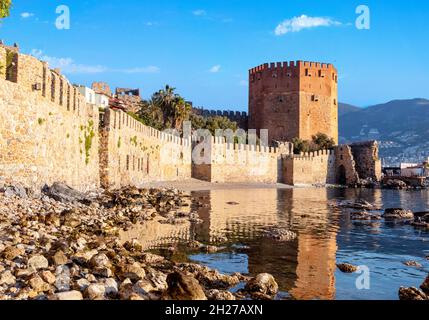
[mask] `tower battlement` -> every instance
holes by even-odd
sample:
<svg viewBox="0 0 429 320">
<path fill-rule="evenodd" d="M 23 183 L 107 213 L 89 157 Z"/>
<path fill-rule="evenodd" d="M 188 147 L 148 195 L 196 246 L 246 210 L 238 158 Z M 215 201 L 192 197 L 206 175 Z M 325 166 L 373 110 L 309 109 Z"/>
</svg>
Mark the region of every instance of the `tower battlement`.
<svg viewBox="0 0 429 320">
<path fill-rule="evenodd" d="M 318 69 L 330 71 L 331 70 L 336 72 L 335 68 L 332 64 L 328 63 L 313 62 L 307 61 L 302 61 L 301 60 L 297 61 L 268 63 L 262 64 L 249 70 L 249 74 L 254 74 L 264 72 L 282 71 L 287 70 L 297 69 L 301 67 L 305 67 Z"/>
<path fill-rule="evenodd" d="M 312 136 L 320 133 L 324 133 L 338 142 L 338 71 L 332 64 L 327 63 L 303 61 L 292 61 L 290 62 L 266 63 L 249 70 L 249 129 L 263 130 L 268 128 L 270 140 L 291 141 L 295 138 L 300 138 L 304 140 L 311 140 Z"/>
</svg>

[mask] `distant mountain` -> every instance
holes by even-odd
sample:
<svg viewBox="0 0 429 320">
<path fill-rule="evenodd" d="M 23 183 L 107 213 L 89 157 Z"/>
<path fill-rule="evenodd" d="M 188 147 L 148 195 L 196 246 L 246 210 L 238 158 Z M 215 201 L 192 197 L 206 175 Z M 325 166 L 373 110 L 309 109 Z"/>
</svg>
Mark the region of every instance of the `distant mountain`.
<svg viewBox="0 0 429 320">
<path fill-rule="evenodd" d="M 361 110 L 361 108 L 353 105 L 343 103 L 339 103 L 339 115 L 340 117 L 345 115 L 349 113 L 356 112 Z"/>
<path fill-rule="evenodd" d="M 420 162 L 429 156 L 429 100 L 423 99 L 414 99 L 410 100 L 396 100 L 383 104 L 376 105 L 356 110 L 353 106 L 339 107 L 339 120 L 340 142 L 349 142 L 375 139 L 380 141 L 381 147 L 381 155 L 384 159 L 386 165 L 393 165 L 403 162 Z"/>
</svg>

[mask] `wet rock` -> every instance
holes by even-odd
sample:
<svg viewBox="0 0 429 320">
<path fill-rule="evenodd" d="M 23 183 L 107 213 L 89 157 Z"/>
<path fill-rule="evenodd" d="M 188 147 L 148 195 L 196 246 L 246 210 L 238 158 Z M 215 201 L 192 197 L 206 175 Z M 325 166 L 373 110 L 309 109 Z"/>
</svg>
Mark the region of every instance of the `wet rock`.
<svg viewBox="0 0 429 320">
<path fill-rule="evenodd" d="M 352 212 L 350 215 L 352 220 L 380 220 L 381 218 L 380 216 L 371 214 L 366 211 L 360 211 L 358 212 Z"/>
<path fill-rule="evenodd" d="M 167 278 L 168 287 L 167 294 L 164 298 L 168 300 L 207 300 L 207 297 L 206 297 L 202 287 L 196 279 L 191 275 L 187 275 L 183 273 L 179 272 L 174 272 L 169 274 Z"/>
<path fill-rule="evenodd" d="M 177 267 L 180 271 L 190 273 L 194 275 L 194 276 L 204 287 L 214 289 L 227 289 L 237 285 L 241 281 L 237 275 L 227 275 L 219 273 L 217 270 L 213 270 L 205 266 L 200 265 L 196 264 L 182 264 Z"/>
<path fill-rule="evenodd" d="M 35 270 L 43 269 L 47 269 L 49 265 L 48 261 L 44 256 L 40 255 L 34 255 L 36 256 L 32 256 L 28 261 L 28 267 Z"/>
<path fill-rule="evenodd" d="M 353 273 L 357 271 L 358 269 L 359 268 L 355 266 L 350 264 L 345 263 L 343 264 L 337 264 L 338 269 L 342 272 L 345 273 Z"/>
<path fill-rule="evenodd" d="M 291 241 L 297 238 L 297 234 L 296 233 L 289 230 L 284 229 L 274 228 L 275 229 L 267 230 L 265 234 L 267 237 L 277 241 Z"/>
<path fill-rule="evenodd" d="M 412 220 L 414 219 L 414 215 L 412 211 L 408 210 L 405 210 L 401 208 L 388 208 L 390 209 L 386 209 L 383 216 L 385 220 Z"/>
<path fill-rule="evenodd" d="M 380 209 L 376 206 L 364 200 L 360 200 L 362 199 L 355 201 L 343 201 L 338 204 L 339 207 L 346 208 L 361 210 L 376 210 Z"/>
<path fill-rule="evenodd" d="M 236 297 L 231 292 L 218 290 L 216 289 L 211 289 L 213 290 L 208 290 L 206 293 L 208 300 L 218 300 L 231 301 L 236 300 Z"/>
<path fill-rule="evenodd" d="M 428 295 L 429 295 L 429 274 L 428 276 L 420 287 L 423 291 L 425 293 Z"/>
<path fill-rule="evenodd" d="M 422 267 L 422 265 L 416 261 L 407 261 L 403 263 L 405 264 L 403 265 L 410 267 L 418 267 L 418 268 Z"/>
<path fill-rule="evenodd" d="M 66 291 L 68 292 L 64 292 L 56 293 L 55 298 L 58 300 L 66 301 L 83 300 L 83 296 L 82 296 L 81 292 L 77 291 Z"/>
<path fill-rule="evenodd" d="M 10 270 L 6 270 L 8 271 L 4 271 L 0 276 L 0 286 L 3 285 L 11 286 L 15 284 L 16 283 L 16 279 L 15 277 Z"/>
<path fill-rule="evenodd" d="M 408 188 L 408 186 L 404 181 L 396 179 L 389 179 L 389 180 L 385 182 L 382 186 L 383 188 L 388 189 L 399 190 L 403 190 Z"/>
<path fill-rule="evenodd" d="M 1 254 L 1 257 L 4 259 L 9 260 L 11 261 L 20 256 L 24 254 L 25 252 L 23 249 L 12 246 L 8 246 L 10 247 L 6 247 Z"/>
<path fill-rule="evenodd" d="M 429 297 L 422 291 L 414 287 L 407 288 L 403 287 L 402 286 L 399 290 L 399 299 L 402 300 L 425 300 L 429 300 Z"/>
<path fill-rule="evenodd" d="M 258 293 L 270 296 L 273 296 L 277 294 L 279 289 L 278 285 L 273 276 L 267 273 L 257 275 L 255 278 L 253 278 L 247 283 L 245 287 L 245 291 L 249 292 L 250 294 L 254 294 Z"/>
<path fill-rule="evenodd" d="M 201 249 L 202 251 L 208 253 L 215 253 L 225 249 L 224 247 L 220 247 L 208 245 L 201 247 Z"/>
</svg>

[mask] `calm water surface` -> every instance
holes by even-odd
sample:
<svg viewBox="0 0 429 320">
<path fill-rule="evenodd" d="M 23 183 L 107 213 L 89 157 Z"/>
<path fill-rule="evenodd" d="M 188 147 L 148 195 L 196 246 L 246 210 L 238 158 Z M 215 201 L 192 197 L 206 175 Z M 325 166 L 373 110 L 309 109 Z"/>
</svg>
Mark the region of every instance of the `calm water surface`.
<svg viewBox="0 0 429 320">
<path fill-rule="evenodd" d="M 128 232 L 125 237 L 136 237 L 150 249 L 166 254 L 165 248 L 177 246 L 178 252 L 174 253 L 173 259 L 197 262 L 227 273 L 239 272 L 252 275 L 264 272 L 271 273 L 278 282 L 283 295 L 289 294 L 298 299 L 398 299 L 399 286 L 420 286 L 429 271 L 429 262 L 425 258 L 429 253 L 429 232 L 416 229 L 409 225 L 387 223 L 383 220 L 374 222 L 351 221 L 347 209 L 337 209 L 331 205 L 337 201 L 363 199 L 384 208 L 399 207 L 419 211 L 429 210 L 429 191 L 406 192 L 373 190 L 314 189 L 287 189 L 221 190 L 192 193 L 189 210 L 198 213 L 204 222 L 198 225 L 190 224 L 174 226 L 151 223 L 137 230 Z M 347 263 L 366 266 L 370 269 L 370 290 L 358 290 L 355 283 L 360 274 L 343 274 L 336 267 L 336 263 Z M 299 235 L 296 240 L 288 242 L 273 241 L 263 234 L 271 227 L 280 227 L 294 231 Z M 189 239 L 225 247 L 223 251 L 213 254 L 204 254 L 193 252 L 185 246 Z M 421 264 L 423 268 L 407 267 L 402 263 L 413 259 Z"/>
</svg>

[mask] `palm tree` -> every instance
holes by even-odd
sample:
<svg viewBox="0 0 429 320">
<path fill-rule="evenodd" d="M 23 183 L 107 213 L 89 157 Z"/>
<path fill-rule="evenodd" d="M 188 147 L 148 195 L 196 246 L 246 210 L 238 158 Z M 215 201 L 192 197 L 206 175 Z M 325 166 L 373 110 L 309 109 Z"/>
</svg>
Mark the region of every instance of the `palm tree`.
<svg viewBox="0 0 429 320">
<path fill-rule="evenodd" d="M 163 119 L 163 124 L 164 128 L 172 128 L 179 129 L 181 126 L 184 120 L 188 119 L 191 111 L 191 106 L 179 95 L 175 93 L 175 88 L 166 85 L 165 88 L 160 90 L 154 94 L 151 101 L 152 101 L 153 106 L 161 111 Z"/>
<path fill-rule="evenodd" d="M 10 12 L 10 9 L 12 5 L 12 0 L 0 0 L 0 19 L 4 18 L 9 16 Z"/>
</svg>

